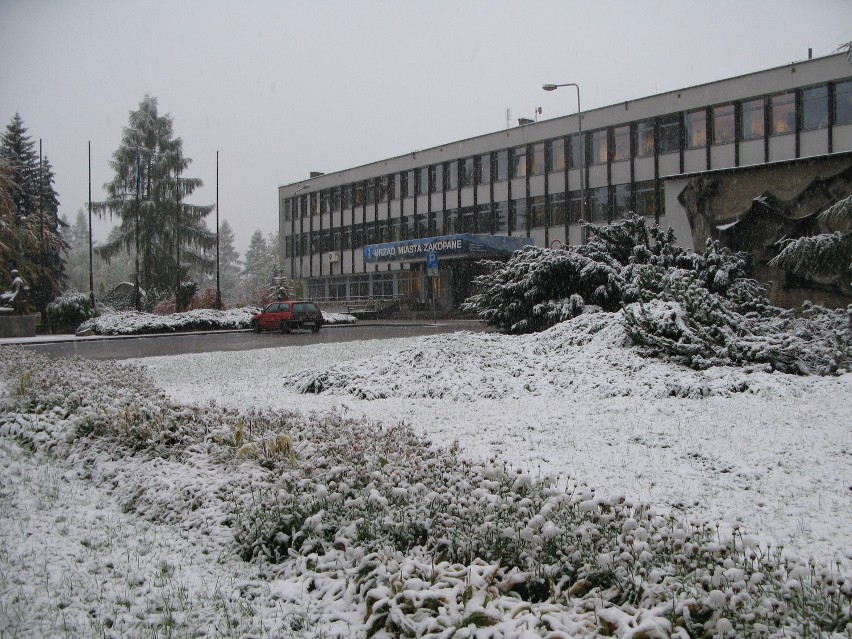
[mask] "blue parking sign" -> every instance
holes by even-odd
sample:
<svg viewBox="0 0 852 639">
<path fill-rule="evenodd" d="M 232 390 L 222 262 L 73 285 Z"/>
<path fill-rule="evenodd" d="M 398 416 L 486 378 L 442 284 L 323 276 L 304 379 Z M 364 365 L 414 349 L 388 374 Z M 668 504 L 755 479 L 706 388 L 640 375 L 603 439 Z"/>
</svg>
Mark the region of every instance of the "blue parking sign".
<svg viewBox="0 0 852 639">
<path fill-rule="evenodd" d="M 438 269 L 438 256 L 437 252 L 433 251 L 428 251 L 426 259 L 426 266 L 427 270 Z"/>
</svg>

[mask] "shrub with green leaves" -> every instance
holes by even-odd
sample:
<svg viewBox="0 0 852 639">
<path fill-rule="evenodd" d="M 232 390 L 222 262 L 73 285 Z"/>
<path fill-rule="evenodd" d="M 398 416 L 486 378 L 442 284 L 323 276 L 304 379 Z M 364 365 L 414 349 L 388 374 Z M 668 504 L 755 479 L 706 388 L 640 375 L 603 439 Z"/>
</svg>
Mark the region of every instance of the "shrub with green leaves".
<svg viewBox="0 0 852 639">
<path fill-rule="evenodd" d="M 598 307 L 606 311 L 618 311 L 625 303 L 652 298 L 662 292 L 666 281 L 691 272 L 709 291 L 723 295 L 747 275 L 748 257 L 742 253 L 734 253 L 711 241 L 703 255 L 693 254 L 676 245 L 673 231 L 648 226 L 643 217 L 634 216 L 604 227 L 587 226 L 590 236 L 589 243 L 553 250 L 530 246 L 518 251 L 506 262 L 485 262 L 491 271 L 473 280 L 479 292 L 464 302 L 463 309 L 475 313 L 490 325 L 510 333 L 528 333 L 544 330 L 581 312 L 587 306 Z"/>
<path fill-rule="evenodd" d="M 72 331 L 83 322 L 95 316 L 89 295 L 81 293 L 73 293 L 57 298 L 46 307 L 46 314 L 48 323 L 53 326 L 67 329 Z"/>
</svg>

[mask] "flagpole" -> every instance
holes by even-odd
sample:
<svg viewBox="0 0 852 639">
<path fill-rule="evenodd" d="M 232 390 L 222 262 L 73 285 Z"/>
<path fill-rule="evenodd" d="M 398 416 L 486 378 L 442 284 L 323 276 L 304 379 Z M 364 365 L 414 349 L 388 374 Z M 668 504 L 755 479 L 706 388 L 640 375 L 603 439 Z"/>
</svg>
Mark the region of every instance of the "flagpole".
<svg viewBox="0 0 852 639">
<path fill-rule="evenodd" d="M 219 219 L 219 152 L 217 149 L 216 154 L 216 307 L 218 310 L 222 310 L 222 304 L 220 284 L 220 252 Z"/>
<path fill-rule="evenodd" d="M 91 140 L 88 143 L 88 229 L 89 241 L 90 291 L 90 300 L 93 314 L 96 308 L 95 303 L 95 298 L 93 280 L 93 251 L 92 228 L 92 187 L 91 164 Z"/>
</svg>

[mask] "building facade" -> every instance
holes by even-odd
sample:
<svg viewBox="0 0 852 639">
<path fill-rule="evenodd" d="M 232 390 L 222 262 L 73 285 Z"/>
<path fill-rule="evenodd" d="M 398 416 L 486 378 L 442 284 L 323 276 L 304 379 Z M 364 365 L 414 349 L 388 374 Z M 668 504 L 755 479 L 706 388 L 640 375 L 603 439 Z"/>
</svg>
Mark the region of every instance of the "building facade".
<svg viewBox="0 0 852 639">
<path fill-rule="evenodd" d="M 406 299 L 422 302 L 435 298 L 442 307 L 453 307 L 466 297 L 480 258 L 504 256 L 526 243 L 549 247 L 583 242 L 581 220 L 602 225 L 622 218 L 632 211 L 664 227 L 673 227 L 681 244 L 695 249 L 689 217 L 675 187 L 682 187 L 677 177 L 801 160 L 852 152 L 852 66 L 842 53 L 552 119 L 531 123 L 328 174 L 312 173 L 309 179 L 279 187 L 280 260 L 284 276 L 304 280 L 306 296 L 319 301 Z"/>
</svg>

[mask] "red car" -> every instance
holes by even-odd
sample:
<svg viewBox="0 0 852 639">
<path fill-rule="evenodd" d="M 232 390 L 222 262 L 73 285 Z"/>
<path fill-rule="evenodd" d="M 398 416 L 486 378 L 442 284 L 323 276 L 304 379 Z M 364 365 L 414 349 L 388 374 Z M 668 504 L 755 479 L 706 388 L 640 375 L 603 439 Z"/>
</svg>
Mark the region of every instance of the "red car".
<svg viewBox="0 0 852 639">
<path fill-rule="evenodd" d="M 252 329 L 257 333 L 263 330 L 279 330 L 283 333 L 289 333 L 294 329 L 310 328 L 315 333 L 319 331 L 323 323 L 323 314 L 315 302 L 287 300 L 269 303 L 260 313 L 253 315 L 251 322 Z"/>
</svg>

